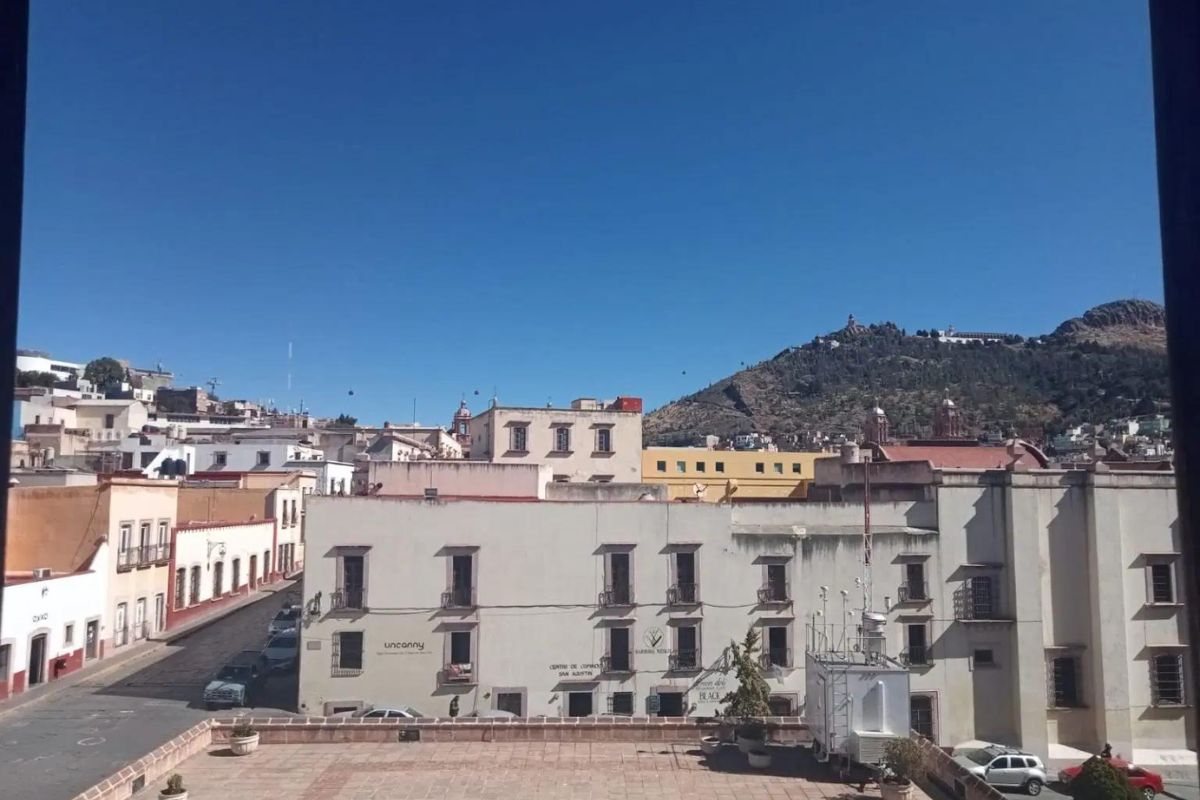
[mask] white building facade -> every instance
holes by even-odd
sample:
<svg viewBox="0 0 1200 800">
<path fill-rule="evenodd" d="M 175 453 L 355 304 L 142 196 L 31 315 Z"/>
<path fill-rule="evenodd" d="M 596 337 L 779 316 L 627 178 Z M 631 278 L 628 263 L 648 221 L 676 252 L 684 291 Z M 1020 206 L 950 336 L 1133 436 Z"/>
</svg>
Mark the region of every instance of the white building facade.
<svg viewBox="0 0 1200 800">
<path fill-rule="evenodd" d="M 170 607 L 168 613 L 168 627 L 175 627 L 191 618 L 211 613 L 214 605 L 246 595 L 262 584 L 271 581 L 277 540 L 275 520 L 240 523 L 195 523 L 177 527 L 173 532 L 170 584 Z"/>
</svg>

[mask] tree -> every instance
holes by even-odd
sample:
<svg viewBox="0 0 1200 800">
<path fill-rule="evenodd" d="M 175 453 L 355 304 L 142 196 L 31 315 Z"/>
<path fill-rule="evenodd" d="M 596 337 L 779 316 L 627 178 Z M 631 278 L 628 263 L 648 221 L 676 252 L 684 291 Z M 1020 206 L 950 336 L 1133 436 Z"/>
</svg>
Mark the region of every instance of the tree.
<svg viewBox="0 0 1200 800">
<path fill-rule="evenodd" d="M 763 676 L 755 653 L 758 649 L 759 635 L 755 628 L 750 627 L 740 647 L 735 641 L 730 643 L 730 655 L 739 684 L 737 689 L 727 694 L 722 701 L 727 704 L 723 712 L 723 716 L 736 717 L 757 717 L 769 715 L 770 711 L 768 702 L 770 688 Z"/>
<path fill-rule="evenodd" d="M 118 387 L 124 381 L 126 372 L 119 362 L 110 357 L 102 357 L 90 361 L 86 366 L 84 372 L 84 378 L 93 383 L 98 389 L 105 391 Z"/>
<path fill-rule="evenodd" d="M 1068 791 L 1074 800 L 1142 800 L 1141 795 L 1130 783 L 1125 774 L 1101 758 L 1093 756 L 1085 762 L 1079 774 L 1068 784 Z"/>
<path fill-rule="evenodd" d="M 37 371 L 21 371 L 17 373 L 16 384 L 19 387 L 53 387 L 59 380 L 58 376 L 51 372 Z"/>
<path fill-rule="evenodd" d="M 334 426 L 341 427 L 354 427 L 357 422 L 357 418 L 343 413 L 334 419 Z"/>
</svg>

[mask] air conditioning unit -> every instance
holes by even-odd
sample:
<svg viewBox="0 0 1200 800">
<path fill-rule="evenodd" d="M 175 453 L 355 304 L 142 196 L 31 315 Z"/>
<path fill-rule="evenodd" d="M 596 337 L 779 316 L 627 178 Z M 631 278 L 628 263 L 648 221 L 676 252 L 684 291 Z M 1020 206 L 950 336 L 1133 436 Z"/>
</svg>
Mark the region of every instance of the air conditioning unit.
<svg viewBox="0 0 1200 800">
<path fill-rule="evenodd" d="M 52 573 L 51 568 L 34 568 L 32 571 L 32 575 L 34 579 L 41 579 L 50 578 Z"/>
<path fill-rule="evenodd" d="M 430 500 L 436 500 L 438 497 L 438 489 L 433 487 L 429 487 L 424 489 L 424 495 L 425 499 Z"/>
</svg>

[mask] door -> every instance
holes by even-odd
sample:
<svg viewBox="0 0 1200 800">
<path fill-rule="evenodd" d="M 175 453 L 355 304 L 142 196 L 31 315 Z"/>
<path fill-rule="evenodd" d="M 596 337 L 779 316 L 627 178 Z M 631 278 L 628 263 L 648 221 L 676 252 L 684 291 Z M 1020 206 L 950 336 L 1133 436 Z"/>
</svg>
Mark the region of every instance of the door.
<svg viewBox="0 0 1200 800">
<path fill-rule="evenodd" d="M 659 707 L 658 716 L 663 717 L 680 717 L 684 716 L 684 695 L 680 692 L 659 692 Z"/>
<path fill-rule="evenodd" d="M 146 634 L 145 627 L 147 603 L 145 598 L 140 598 L 136 601 L 135 610 L 135 615 L 133 636 L 135 640 L 144 637 Z"/>
<path fill-rule="evenodd" d="M 212 598 L 219 598 L 223 593 L 223 562 L 219 561 L 212 564 Z"/>
<path fill-rule="evenodd" d="M 46 675 L 46 648 L 47 634 L 38 634 L 31 639 L 27 678 L 27 685 L 31 687 L 43 683 Z"/>
<path fill-rule="evenodd" d="M 452 601 L 455 606 L 473 606 L 472 598 L 473 592 L 473 557 L 469 555 L 455 555 L 452 559 Z"/>
<path fill-rule="evenodd" d="M 127 644 L 127 603 L 121 603 L 117 605 L 114 621 L 114 646 L 118 647 Z"/>
<path fill-rule="evenodd" d="M 991 784 L 1008 786 L 1017 785 L 1021 782 L 1020 776 L 1023 772 L 1023 760 L 1010 757 L 1003 756 L 994 760 L 988 769 L 986 779 Z M 1012 763 L 1016 761 L 1016 766 Z"/>
<path fill-rule="evenodd" d="M 154 631 L 161 631 L 165 629 L 165 595 L 160 593 L 155 596 L 155 608 Z"/>
<path fill-rule="evenodd" d="M 257 576 L 257 555 L 251 555 L 249 559 L 249 585 L 251 589 L 255 588 Z"/>
<path fill-rule="evenodd" d="M 676 590 L 677 601 L 681 603 L 696 603 L 695 568 L 695 554 L 691 552 L 678 552 L 676 556 Z"/>
<path fill-rule="evenodd" d="M 767 647 L 768 663 L 774 666 L 785 667 L 789 665 L 789 656 L 787 643 L 788 639 L 788 632 L 786 627 L 778 626 L 767 627 Z"/>
<path fill-rule="evenodd" d="M 86 623 L 85 634 L 85 659 L 90 660 L 95 659 L 98 654 L 98 633 L 99 625 L 98 621 L 93 620 Z"/>
<path fill-rule="evenodd" d="M 616 605 L 627 605 L 631 602 L 630 581 L 630 568 L 629 553 L 612 553 L 610 557 L 611 561 L 610 590 L 613 594 L 612 602 Z"/>
<path fill-rule="evenodd" d="M 593 694 L 589 691 L 568 692 L 568 716 L 575 717 L 583 717 L 590 716 L 593 712 Z"/>
</svg>

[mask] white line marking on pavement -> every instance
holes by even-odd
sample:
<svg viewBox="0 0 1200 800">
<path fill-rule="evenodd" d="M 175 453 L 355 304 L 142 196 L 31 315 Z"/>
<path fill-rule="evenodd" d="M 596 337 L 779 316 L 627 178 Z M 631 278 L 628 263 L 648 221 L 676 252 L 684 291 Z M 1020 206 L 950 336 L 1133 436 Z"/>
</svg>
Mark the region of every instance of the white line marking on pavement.
<svg viewBox="0 0 1200 800">
<path fill-rule="evenodd" d="M 100 736 L 94 736 L 92 737 L 86 737 L 78 741 L 76 745 L 83 746 L 94 746 L 105 743 L 106 739 Z"/>
</svg>

